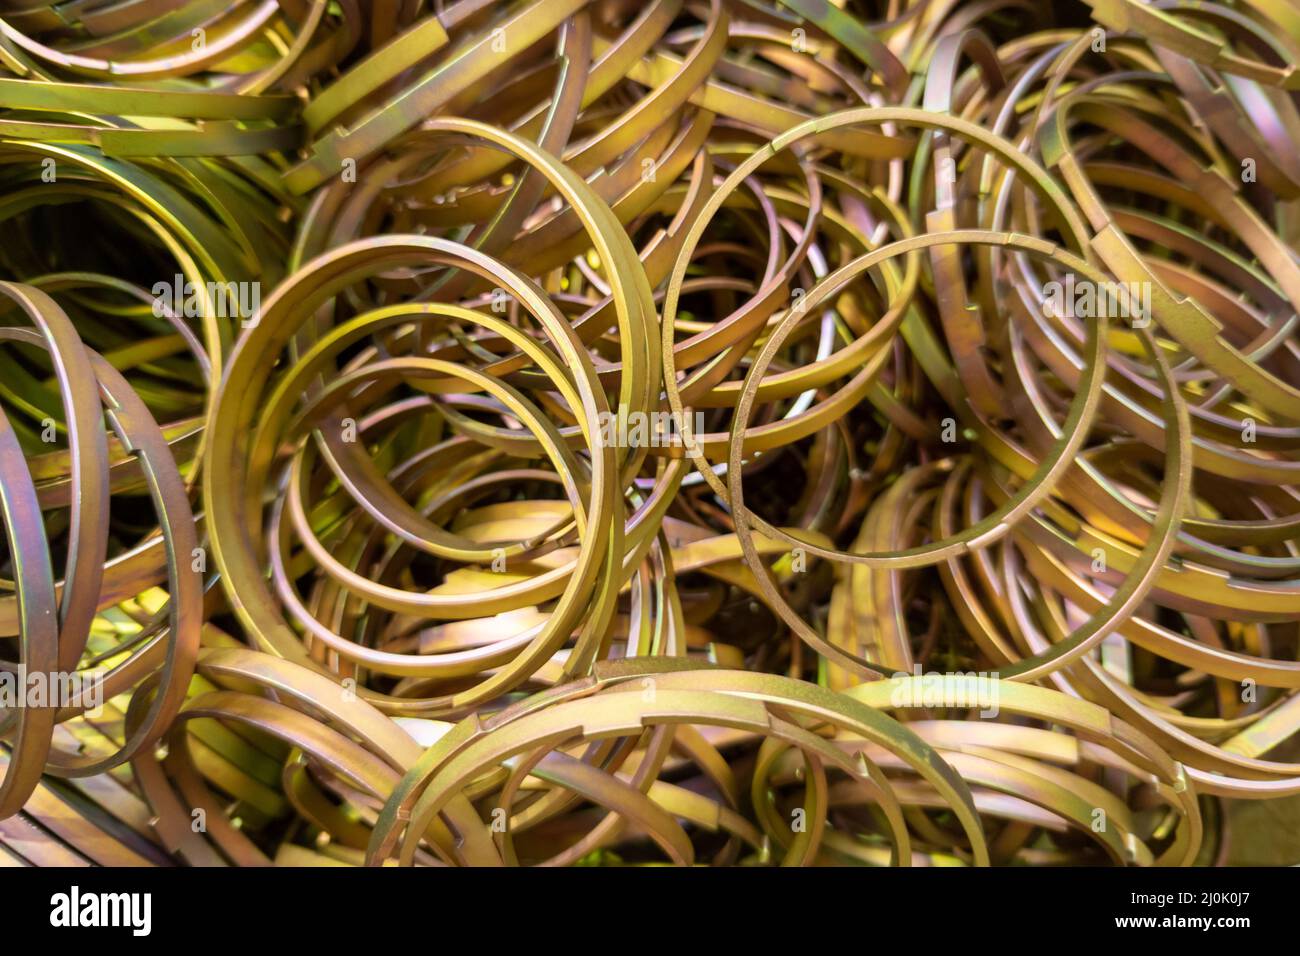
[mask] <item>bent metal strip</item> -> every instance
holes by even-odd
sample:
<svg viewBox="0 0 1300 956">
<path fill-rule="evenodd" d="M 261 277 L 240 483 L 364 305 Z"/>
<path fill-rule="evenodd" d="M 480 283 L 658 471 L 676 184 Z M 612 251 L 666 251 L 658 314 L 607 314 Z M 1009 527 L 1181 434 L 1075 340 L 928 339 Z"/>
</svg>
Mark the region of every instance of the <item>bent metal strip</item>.
<svg viewBox="0 0 1300 956">
<path fill-rule="evenodd" d="M 454 0 L 0 3 L 0 862 L 22 865 L 1156 865 L 1300 862 L 1300 843 L 1242 808 L 1259 799 L 1300 806 L 1300 21 L 1283 3 L 1093 0 L 1081 5 L 921 0 Z"/>
</svg>

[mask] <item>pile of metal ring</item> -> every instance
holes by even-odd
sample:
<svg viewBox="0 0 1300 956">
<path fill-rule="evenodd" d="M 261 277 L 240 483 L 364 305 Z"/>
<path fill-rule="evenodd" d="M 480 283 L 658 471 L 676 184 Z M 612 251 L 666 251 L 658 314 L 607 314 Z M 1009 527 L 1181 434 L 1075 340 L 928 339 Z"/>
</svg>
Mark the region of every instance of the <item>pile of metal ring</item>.
<svg viewBox="0 0 1300 956">
<path fill-rule="evenodd" d="M 1300 794 L 1300 13 L 1281 0 L 370 0 L 0 0 L 0 863 L 20 865 L 1173 865 L 1230 861 L 1245 836 L 1232 808 Z"/>
</svg>

